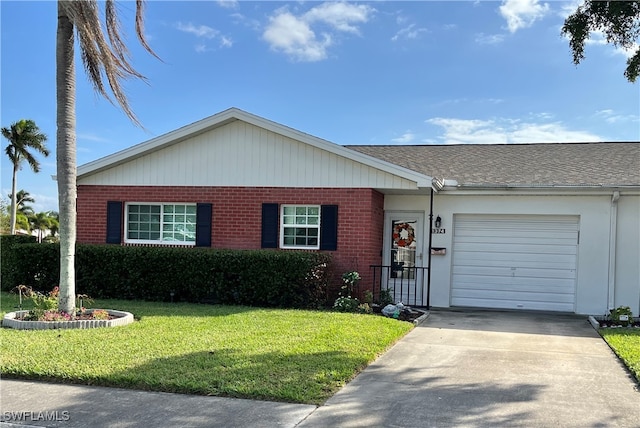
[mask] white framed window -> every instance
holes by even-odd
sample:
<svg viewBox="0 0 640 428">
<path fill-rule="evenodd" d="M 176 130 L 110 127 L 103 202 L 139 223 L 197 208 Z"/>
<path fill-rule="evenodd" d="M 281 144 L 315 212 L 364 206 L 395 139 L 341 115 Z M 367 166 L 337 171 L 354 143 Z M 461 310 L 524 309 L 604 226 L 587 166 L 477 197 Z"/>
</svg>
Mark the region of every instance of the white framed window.
<svg viewBox="0 0 640 428">
<path fill-rule="evenodd" d="M 125 243 L 175 244 L 195 245 L 196 233 L 196 204 L 172 203 L 127 203 L 125 211 Z"/>
<path fill-rule="evenodd" d="M 320 249 L 320 205 L 282 205 L 280 216 L 280 247 L 287 249 Z"/>
</svg>

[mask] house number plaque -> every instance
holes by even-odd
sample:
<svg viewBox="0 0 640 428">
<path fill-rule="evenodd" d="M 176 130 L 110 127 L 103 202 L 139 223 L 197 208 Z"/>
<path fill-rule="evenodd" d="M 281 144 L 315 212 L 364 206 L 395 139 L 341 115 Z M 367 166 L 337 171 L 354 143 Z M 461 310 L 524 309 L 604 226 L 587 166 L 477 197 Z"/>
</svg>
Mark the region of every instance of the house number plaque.
<svg viewBox="0 0 640 428">
<path fill-rule="evenodd" d="M 444 228 L 433 228 L 432 231 L 433 234 L 444 234 L 446 233 L 446 229 Z"/>
</svg>

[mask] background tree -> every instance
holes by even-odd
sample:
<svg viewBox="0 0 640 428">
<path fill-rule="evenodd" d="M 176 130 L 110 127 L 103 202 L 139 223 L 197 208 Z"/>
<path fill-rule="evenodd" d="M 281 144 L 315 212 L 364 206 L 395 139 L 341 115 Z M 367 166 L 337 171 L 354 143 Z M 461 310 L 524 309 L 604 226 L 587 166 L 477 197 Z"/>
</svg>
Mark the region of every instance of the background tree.
<svg viewBox="0 0 640 428">
<path fill-rule="evenodd" d="M 25 203 L 35 203 L 35 198 L 31 197 L 30 193 L 24 190 L 19 190 L 17 193 L 16 200 L 17 212 L 22 213 L 28 216 L 35 213 L 32 207 Z M 9 193 L 9 199 L 13 201 L 13 195 Z"/>
<path fill-rule="evenodd" d="M 81 58 L 89 79 L 97 93 L 118 104 L 133 123 L 140 126 L 139 122 L 130 107 L 126 96 L 121 85 L 122 79 L 131 78 L 145 78 L 132 67 L 128 50 L 120 34 L 120 24 L 114 0 L 104 0 L 104 25 L 106 29 L 106 37 L 100 17 L 97 0 L 59 0 L 56 45 L 57 155 L 57 172 L 60 228 L 60 278 L 59 309 L 71 314 L 75 313 L 75 288 L 76 198 L 76 158 L 75 73 L 74 56 L 75 34 L 77 34 Z M 136 0 L 135 31 L 140 43 L 148 52 L 157 57 L 145 40 L 143 22 L 144 0 Z M 111 91 L 112 96 L 108 93 L 104 83 L 105 78 Z"/>
<path fill-rule="evenodd" d="M 5 234 L 9 233 L 10 227 L 10 202 L 2 198 L 0 201 L 0 234 Z"/>
<path fill-rule="evenodd" d="M 16 234 L 18 230 L 23 231 L 30 235 L 31 231 L 31 225 L 29 220 L 29 216 L 19 211 L 16 214 L 16 220 L 15 222 Z"/>
<path fill-rule="evenodd" d="M 46 157 L 50 154 L 45 145 L 47 138 L 45 134 L 41 133 L 34 121 L 24 119 L 13 123 L 9 128 L 2 127 L 1 131 L 2 135 L 10 142 L 5 151 L 13 165 L 12 186 L 11 194 L 12 196 L 11 205 L 10 228 L 10 234 L 15 234 L 16 223 L 17 199 L 16 189 L 17 181 L 17 173 L 21 166 L 22 162 L 26 160 L 32 170 L 36 173 L 40 171 L 40 165 L 38 161 L 30 151 L 33 150 L 40 153 Z"/>
<path fill-rule="evenodd" d="M 33 214 L 29 217 L 29 221 L 32 231 L 37 231 L 37 238 L 39 243 L 41 243 L 47 232 L 51 232 L 52 228 L 57 227 L 58 222 L 56 218 L 52 216 L 52 212 L 42 212 Z"/>
<path fill-rule="evenodd" d="M 51 234 L 50 236 L 55 237 L 58 235 L 59 229 L 59 213 L 56 211 L 49 211 L 49 216 L 54 220 L 52 223 L 50 228 Z"/>
<path fill-rule="evenodd" d="M 586 0 L 573 14 L 567 17 L 562 28 L 562 34 L 569 37 L 574 62 L 577 66 L 584 58 L 584 47 L 592 32 L 602 32 L 607 42 L 627 50 L 635 49 L 634 53 L 627 61 L 627 66 L 623 75 L 631 82 L 635 82 L 640 73 L 640 48 L 637 43 L 640 33 L 640 1 L 604 1 Z"/>
</svg>

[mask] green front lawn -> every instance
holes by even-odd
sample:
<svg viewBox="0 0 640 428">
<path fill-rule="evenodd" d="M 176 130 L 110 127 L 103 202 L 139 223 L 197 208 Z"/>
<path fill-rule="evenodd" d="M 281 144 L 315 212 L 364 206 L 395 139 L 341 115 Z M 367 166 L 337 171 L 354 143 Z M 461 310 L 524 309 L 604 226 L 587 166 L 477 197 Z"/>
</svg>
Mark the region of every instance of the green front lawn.
<svg viewBox="0 0 640 428">
<path fill-rule="evenodd" d="M 640 330 L 636 329 L 616 328 L 605 328 L 598 330 L 602 336 L 613 349 L 619 357 L 634 375 L 637 381 L 640 382 Z"/>
<path fill-rule="evenodd" d="M 134 313 L 137 322 L 124 327 L 75 330 L 22 331 L 4 328 L 0 330 L 0 371 L 3 376 L 193 394 L 215 395 L 316 404 L 323 402 L 412 328 L 412 324 L 378 316 L 317 311 L 271 309 L 231 306 L 160 303 L 110 300 L 94 302 L 90 307 L 123 310 Z M 17 303 L 17 295 L 1 293 L 0 310 L 2 314 L 13 310 Z"/>
</svg>

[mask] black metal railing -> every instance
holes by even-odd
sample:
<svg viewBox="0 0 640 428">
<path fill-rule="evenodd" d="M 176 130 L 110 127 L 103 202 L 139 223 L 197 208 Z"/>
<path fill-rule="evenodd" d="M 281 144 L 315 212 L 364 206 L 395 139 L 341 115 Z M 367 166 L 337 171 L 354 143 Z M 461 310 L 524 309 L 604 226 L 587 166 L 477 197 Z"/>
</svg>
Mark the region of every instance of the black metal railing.
<svg viewBox="0 0 640 428">
<path fill-rule="evenodd" d="M 408 267 L 397 264 L 391 266 L 375 265 L 371 265 L 370 268 L 373 274 L 371 287 L 374 299 L 374 301 L 380 301 L 380 297 L 384 290 L 388 290 L 395 304 L 401 302 L 406 305 L 412 306 L 425 307 L 429 307 L 429 300 L 428 267 Z"/>
</svg>

